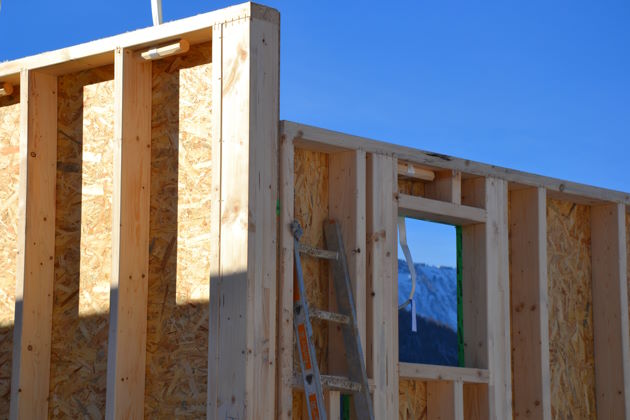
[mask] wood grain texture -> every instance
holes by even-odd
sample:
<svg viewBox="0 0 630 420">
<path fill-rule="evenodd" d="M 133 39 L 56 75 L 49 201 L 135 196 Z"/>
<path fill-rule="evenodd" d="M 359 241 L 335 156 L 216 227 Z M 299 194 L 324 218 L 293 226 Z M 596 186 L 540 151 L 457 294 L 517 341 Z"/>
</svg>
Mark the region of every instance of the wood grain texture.
<svg viewBox="0 0 630 420">
<path fill-rule="evenodd" d="M 551 419 L 551 409 L 549 391 L 549 349 L 547 304 L 548 300 L 547 271 L 547 247 L 546 190 L 531 188 L 509 192 L 509 222 L 511 317 L 511 350 L 514 411 L 514 417 Z"/>
<path fill-rule="evenodd" d="M 108 330 L 109 318 L 109 289 L 111 278 L 111 222 L 112 216 L 114 101 L 113 66 L 61 76 L 58 81 L 57 184 L 55 239 L 55 270 L 49 416 L 54 417 L 79 417 L 100 418 L 105 408 Z"/>
<path fill-rule="evenodd" d="M 629 301 L 628 315 L 630 319 L 630 213 L 626 213 L 626 237 L 627 261 L 629 261 L 627 265 L 627 276 L 628 296 L 628 303 Z M 630 334 L 630 324 L 628 333 Z"/>
<path fill-rule="evenodd" d="M 550 199 L 547 204 L 547 231 L 549 306 L 549 324 L 551 387 L 551 406 L 553 418 L 596 418 L 592 300 L 591 283 L 591 220 L 590 207 L 567 202 Z"/>
<path fill-rule="evenodd" d="M 0 413 L 8 413 L 9 409 L 14 318 L 15 306 L 16 276 L 18 245 L 19 173 L 19 133 L 20 115 L 19 90 L 15 89 L 12 95 L 5 97 L 0 97 Z"/>
<path fill-rule="evenodd" d="M 48 390 L 50 374 L 50 362 L 54 268 L 55 228 L 55 175 L 57 144 L 56 140 L 57 124 L 57 78 L 45 73 L 23 70 L 21 74 L 20 123 L 20 170 L 18 244 L 15 325 L 12 364 L 10 418 L 41 418 L 46 416 L 48 408 Z"/>
<path fill-rule="evenodd" d="M 188 54 L 154 62 L 152 73 L 151 193 L 150 238 L 145 405 L 146 416 L 197 417 L 205 415 L 205 407 L 207 380 L 208 318 L 210 263 L 210 219 L 212 160 L 211 152 L 212 100 L 211 76 L 212 72 L 210 44 L 202 44 L 191 48 Z"/>
<path fill-rule="evenodd" d="M 320 248 L 326 248 L 323 233 L 323 222 L 328 219 L 329 205 L 329 177 L 328 173 L 329 163 L 328 155 L 324 153 L 308 151 L 296 148 L 294 158 L 294 180 L 295 184 L 294 205 L 294 214 L 304 231 L 301 242 Z M 302 262 L 307 300 L 312 307 L 323 309 L 327 309 L 329 302 L 329 265 L 327 260 L 304 257 Z M 313 342 L 316 350 L 317 360 L 321 372 L 327 372 L 328 366 L 328 334 L 329 324 L 314 319 L 313 324 Z M 295 391 L 293 399 L 293 419 L 302 419 L 303 393 Z M 294 354 L 294 369 L 299 370 L 299 360 L 298 355 Z"/>
</svg>

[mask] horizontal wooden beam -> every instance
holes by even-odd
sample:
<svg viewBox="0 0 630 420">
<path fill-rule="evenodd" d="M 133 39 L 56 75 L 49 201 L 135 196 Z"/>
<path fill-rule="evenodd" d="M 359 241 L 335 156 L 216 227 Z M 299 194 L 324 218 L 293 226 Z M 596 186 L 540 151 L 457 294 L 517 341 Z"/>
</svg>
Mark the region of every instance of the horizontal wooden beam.
<svg viewBox="0 0 630 420">
<path fill-rule="evenodd" d="M 399 203 L 399 214 L 403 216 L 443 223 L 455 225 L 467 225 L 486 222 L 486 211 L 480 208 L 467 206 L 441 201 L 403 194 L 399 194 L 398 205 Z"/>
<path fill-rule="evenodd" d="M 398 161 L 397 168 L 398 175 L 402 177 L 415 179 L 423 181 L 433 181 L 435 178 L 435 173 L 431 170 L 420 166 L 411 162 Z"/>
<path fill-rule="evenodd" d="M 469 383 L 489 383 L 489 374 L 487 369 L 467 368 L 461 367 L 445 366 L 398 362 L 398 371 L 400 379 L 415 379 L 427 381 L 459 381 Z"/>
<path fill-rule="evenodd" d="M 294 139 L 296 146 L 321 150 L 331 149 L 340 150 L 348 150 L 361 149 L 369 153 L 376 153 L 395 156 L 399 159 L 432 167 L 455 170 L 463 173 L 487 177 L 493 177 L 507 181 L 535 187 L 543 187 L 550 191 L 563 195 L 578 197 L 584 197 L 592 201 L 601 202 L 619 202 L 630 206 L 630 192 L 621 192 L 538 175 L 492 165 L 481 163 L 446 155 L 383 142 L 289 121 L 281 121 L 282 132 Z"/>
<path fill-rule="evenodd" d="M 184 37 L 193 45 L 198 43 L 211 41 L 212 35 L 211 28 L 216 24 L 254 17 L 260 20 L 265 20 L 279 24 L 279 13 L 273 9 L 248 2 L 184 19 L 142 29 L 99 40 L 32 56 L 0 64 L 0 79 L 15 84 L 19 83 L 19 73 L 21 69 L 29 69 L 46 68 L 49 73 L 59 75 L 113 63 L 115 48 L 129 48 L 135 50 L 146 48 L 150 46 L 176 40 Z"/>
</svg>

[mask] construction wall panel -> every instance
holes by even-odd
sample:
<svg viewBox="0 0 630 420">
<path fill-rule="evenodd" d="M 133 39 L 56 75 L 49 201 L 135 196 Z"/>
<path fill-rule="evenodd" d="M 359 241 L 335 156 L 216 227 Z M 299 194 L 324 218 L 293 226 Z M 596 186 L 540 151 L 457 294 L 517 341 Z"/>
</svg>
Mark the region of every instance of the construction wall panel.
<svg viewBox="0 0 630 420">
<path fill-rule="evenodd" d="M 17 88 L 10 97 L 0 97 L 0 413 L 9 413 L 13 333 L 15 303 L 17 256 L 18 195 L 19 181 L 19 130 L 20 114 L 19 91 Z"/>
<path fill-rule="evenodd" d="M 58 77 L 58 115 L 55 250 L 55 268 L 49 409 L 49 417 L 96 417 L 104 411 L 106 383 L 109 304 L 109 287 L 111 276 L 111 208 L 113 165 L 114 87 L 112 66 Z"/>
<path fill-rule="evenodd" d="M 325 247 L 323 232 L 323 222 L 328 218 L 329 202 L 329 178 L 328 174 L 329 162 L 328 155 L 324 153 L 308 151 L 296 148 L 294 158 L 295 172 L 295 191 L 294 214 L 304 230 L 301 242 L 321 248 Z M 304 257 L 302 263 L 307 299 L 312 308 L 328 309 L 329 293 L 329 274 L 328 261 Z M 315 320 L 313 324 L 313 338 L 319 366 L 321 372 L 326 372 L 328 367 L 328 324 Z M 301 419 L 304 412 L 302 393 L 294 392 L 293 419 Z M 295 369 L 299 369 L 299 360 L 297 352 L 294 356 Z"/>
<path fill-rule="evenodd" d="M 590 207 L 569 202 L 549 199 L 547 204 L 549 320 L 550 363 L 551 377 L 551 405 L 553 418 L 596 418 L 593 325 L 591 279 L 591 238 Z"/>
<path fill-rule="evenodd" d="M 423 420 L 427 419 L 427 384 L 425 381 L 417 380 L 399 380 L 399 420 Z"/>
<path fill-rule="evenodd" d="M 210 265 L 211 131 L 212 99 L 211 80 L 212 72 L 210 43 L 192 47 L 188 54 L 153 62 L 152 74 L 152 131 L 150 245 L 145 406 L 145 415 L 149 417 L 204 417 L 206 409 L 208 346 L 208 313 Z"/>
<path fill-rule="evenodd" d="M 629 319 L 630 317 L 630 214 L 626 213 L 626 236 L 628 261 L 627 268 L 627 273 L 628 295 L 628 303 L 629 301 L 628 311 Z M 630 333 L 630 322 L 629 324 L 629 335 Z"/>
</svg>

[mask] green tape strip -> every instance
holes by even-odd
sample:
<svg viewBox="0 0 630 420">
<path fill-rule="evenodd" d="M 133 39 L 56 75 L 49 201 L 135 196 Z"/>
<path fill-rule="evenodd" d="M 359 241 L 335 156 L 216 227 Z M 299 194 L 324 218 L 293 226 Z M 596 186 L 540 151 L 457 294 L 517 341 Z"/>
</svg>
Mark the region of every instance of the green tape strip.
<svg viewBox="0 0 630 420">
<path fill-rule="evenodd" d="M 465 366 L 464 344 L 463 315 L 463 290 L 462 281 L 463 277 L 462 266 L 462 226 L 456 226 L 457 269 L 457 327 L 458 349 L 458 364 L 461 368 Z"/>
<path fill-rule="evenodd" d="M 350 420 L 350 395 L 341 395 L 341 416 L 341 420 Z"/>
</svg>

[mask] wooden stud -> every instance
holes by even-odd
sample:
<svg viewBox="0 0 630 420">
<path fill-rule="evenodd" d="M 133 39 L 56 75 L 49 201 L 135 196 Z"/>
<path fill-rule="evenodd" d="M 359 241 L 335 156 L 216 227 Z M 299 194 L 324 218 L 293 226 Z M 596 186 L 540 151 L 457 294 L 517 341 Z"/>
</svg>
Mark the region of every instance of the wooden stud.
<svg viewBox="0 0 630 420">
<path fill-rule="evenodd" d="M 488 411 L 491 419 L 511 418 L 512 405 L 511 378 L 511 370 L 509 352 L 509 277 L 508 254 L 507 193 L 507 182 L 493 178 L 487 178 L 470 185 L 477 191 L 467 191 L 468 205 L 485 206 L 487 220 L 485 224 L 468 225 L 462 228 L 463 251 L 463 291 L 465 359 L 467 366 L 488 369 L 490 373 L 490 383 L 488 389 Z"/>
<path fill-rule="evenodd" d="M 597 418 L 623 418 L 630 419 L 630 362 L 627 281 L 627 259 L 625 221 L 625 206 L 621 204 L 608 204 L 610 205 L 593 206 L 591 210 L 592 283 L 594 336 L 595 370 Z"/>
<path fill-rule="evenodd" d="M 341 420 L 341 406 L 340 401 L 341 395 L 340 391 L 330 390 L 325 393 L 325 398 L 327 414 L 327 419 L 332 420 Z M 307 417 L 302 418 L 308 418 L 308 414 Z"/>
<path fill-rule="evenodd" d="M 547 298 L 547 237 L 546 192 L 544 188 L 529 188 L 510 192 L 510 230 L 511 322 L 514 416 L 528 418 L 551 419 L 549 345 L 549 336 Z"/>
<path fill-rule="evenodd" d="M 115 113 L 113 218 L 112 231 L 112 278 L 111 282 L 106 404 L 106 418 L 142 418 L 144 410 L 148 275 L 149 253 L 150 176 L 151 156 L 151 63 L 138 59 L 129 49 L 117 49 L 115 64 Z"/>
<path fill-rule="evenodd" d="M 57 78 L 40 72 L 24 70 L 21 74 L 20 169 L 17 275 L 10 412 L 10 419 L 47 418 L 48 412 L 54 269 L 55 228 L 56 163 L 57 155 Z"/>
<path fill-rule="evenodd" d="M 429 381 L 427 384 L 427 420 L 464 420 L 463 388 L 463 382 L 459 381 L 449 382 L 451 381 Z"/>
<path fill-rule="evenodd" d="M 340 223 L 343 238 L 350 277 L 352 281 L 357 318 L 363 351 L 365 358 L 366 340 L 366 284 L 365 280 L 366 258 L 365 246 L 366 242 L 365 220 L 366 204 L 366 185 L 365 181 L 366 165 L 366 156 L 364 152 L 359 150 L 354 151 L 331 154 L 329 160 L 329 216 Z M 333 328 L 329 328 L 329 374 L 346 374 L 346 363 L 343 348 L 343 341 L 340 330 Z M 334 287 L 331 279 L 329 289 L 330 293 L 331 311 L 335 311 Z"/>
<path fill-rule="evenodd" d="M 397 299 L 397 290 L 392 286 L 397 275 L 397 263 L 395 251 L 397 247 L 397 232 L 396 221 L 397 213 L 395 197 L 397 175 L 396 170 L 396 160 L 388 156 L 373 154 L 367 154 L 367 204 L 366 208 L 367 226 L 367 306 L 367 347 L 366 352 L 368 377 L 372 378 L 374 382 L 373 404 L 375 417 L 380 419 L 395 418 L 398 414 L 398 381 L 397 368 L 398 354 L 394 342 L 398 340 L 397 327 L 394 331 L 394 320 L 398 318 Z"/>
<path fill-rule="evenodd" d="M 436 200 L 444 201 L 456 204 L 461 204 L 461 172 L 452 170 L 444 170 L 436 172 L 435 181 L 425 184 L 425 197 Z"/>
<path fill-rule="evenodd" d="M 293 394 L 292 390 L 293 368 L 293 295 L 294 273 L 294 258 L 293 253 L 294 239 L 288 226 L 294 220 L 294 150 L 292 134 L 283 134 L 280 138 L 279 171 L 280 217 L 278 232 L 279 245 L 278 290 L 279 313 L 278 318 L 278 384 L 277 395 L 278 405 L 277 412 L 278 418 L 288 420 L 292 418 L 292 406 Z"/>
<path fill-rule="evenodd" d="M 219 51 L 213 51 L 214 85 L 215 99 L 220 92 L 220 101 L 213 101 L 214 111 L 220 115 L 215 121 L 213 145 L 213 162 L 221 161 L 213 175 L 221 180 L 212 188 L 221 200 L 212 210 L 213 248 L 212 258 L 215 265 L 211 278 L 210 304 L 208 414 L 209 419 L 240 418 L 274 418 L 276 397 L 276 292 L 277 218 L 276 213 L 278 181 L 277 174 L 278 135 L 279 17 L 276 11 L 249 3 L 251 17 L 223 24 L 213 29 L 213 50 L 220 44 Z"/>
</svg>

